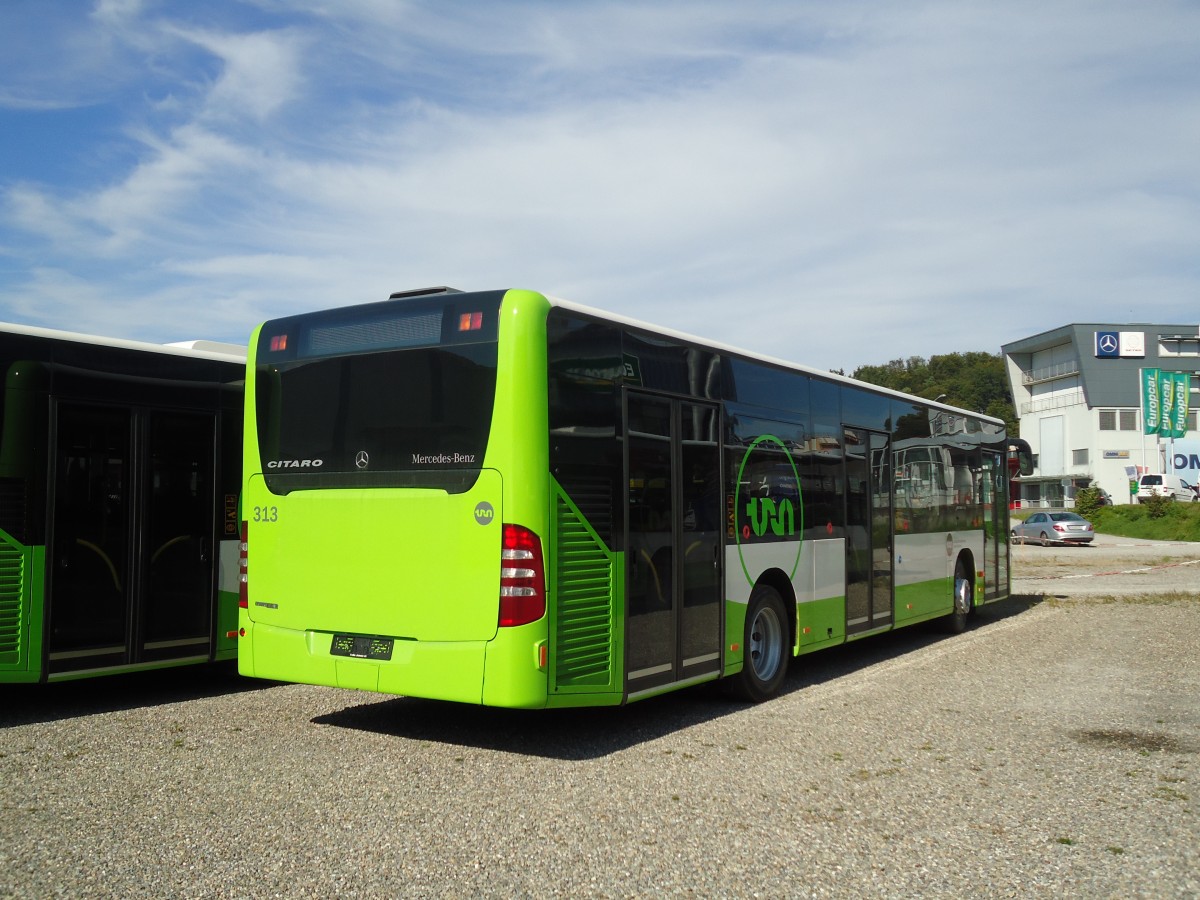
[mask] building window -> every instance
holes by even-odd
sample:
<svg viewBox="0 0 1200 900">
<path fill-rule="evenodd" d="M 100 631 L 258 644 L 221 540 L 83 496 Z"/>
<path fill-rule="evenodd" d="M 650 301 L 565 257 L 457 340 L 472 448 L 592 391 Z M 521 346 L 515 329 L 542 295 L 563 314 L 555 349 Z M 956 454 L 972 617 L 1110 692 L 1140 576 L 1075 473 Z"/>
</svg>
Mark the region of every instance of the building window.
<svg viewBox="0 0 1200 900">
<path fill-rule="evenodd" d="M 1100 409 L 1098 413 L 1100 431 L 1137 431 L 1138 409 Z"/>
<path fill-rule="evenodd" d="M 1086 449 L 1077 449 L 1072 451 L 1072 466 L 1084 466 L 1088 465 L 1089 455 L 1089 451 Z"/>
<path fill-rule="evenodd" d="M 1159 336 L 1159 356 L 1166 357 L 1195 357 L 1200 355 L 1200 337 L 1194 336 L 1183 335 L 1179 336 Z"/>
</svg>

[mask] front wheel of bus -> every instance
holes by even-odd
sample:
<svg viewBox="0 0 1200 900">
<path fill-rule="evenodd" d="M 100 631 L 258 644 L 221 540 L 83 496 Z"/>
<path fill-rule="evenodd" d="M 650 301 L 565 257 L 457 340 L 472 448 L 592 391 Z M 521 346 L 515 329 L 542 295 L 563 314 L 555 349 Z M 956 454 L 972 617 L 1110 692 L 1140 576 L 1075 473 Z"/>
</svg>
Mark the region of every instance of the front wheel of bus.
<svg viewBox="0 0 1200 900">
<path fill-rule="evenodd" d="M 752 593 L 749 601 L 744 633 L 743 650 L 744 654 L 743 667 L 734 684 L 738 694 L 749 701 L 758 702 L 768 699 L 778 691 L 785 677 L 787 668 L 788 629 L 786 608 L 778 592 L 770 586 L 760 584 Z"/>
</svg>

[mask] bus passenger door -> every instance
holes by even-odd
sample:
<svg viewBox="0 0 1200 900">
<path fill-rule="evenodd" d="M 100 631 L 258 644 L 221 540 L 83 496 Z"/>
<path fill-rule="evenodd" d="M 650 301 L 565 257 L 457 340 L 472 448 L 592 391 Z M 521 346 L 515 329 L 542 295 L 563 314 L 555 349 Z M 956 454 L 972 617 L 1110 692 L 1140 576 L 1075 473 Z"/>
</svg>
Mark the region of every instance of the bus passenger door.
<svg viewBox="0 0 1200 900">
<path fill-rule="evenodd" d="M 158 661 L 209 658 L 211 648 L 215 511 L 213 468 L 215 422 L 212 415 L 61 402 L 57 404 L 52 519 L 49 537 L 49 617 L 47 673 L 51 674 L 114 667 Z"/>
<path fill-rule="evenodd" d="M 1007 596 L 1009 588 L 1009 545 L 1007 531 L 1008 512 L 1007 508 L 1008 500 L 1004 477 L 1006 460 L 1001 454 L 984 450 L 983 455 L 983 468 L 981 480 L 982 504 L 984 516 L 984 546 L 985 600 L 992 600 Z"/>
<path fill-rule="evenodd" d="M 626 396 L 627 477 L 626 690 L 631 695 L 720 672 L 722 572 L 721 491 L 719 410 L 718 406 L 632 392 Z"/>
<path fill-rule="evenodd" d="M 846 522 L 846 634 L 851 635 L 889 627 L 893 620 L 893 488 L 889 435 L 856 428 L 845 428 Z"/>
<path fill-rule="evenodd" d="M 140 511 L 143 534 L 143 582 L 137 638 L 137 658 L 142 661 L 208 656 L 214 594 L 213 561 L 215 551 L 214 418 L 206 415 L 154 411 L 146 416 L 144 439 L 146 443 L 143 503 Z"/>
<path fill-rule="evenodd" d="M 132 413 L 126 408 L 58 405 L 56 446 L 49 556 L 48 673 L 117 666 L 127 662 L 130 535 L 132 524 Z"/>
</svg>

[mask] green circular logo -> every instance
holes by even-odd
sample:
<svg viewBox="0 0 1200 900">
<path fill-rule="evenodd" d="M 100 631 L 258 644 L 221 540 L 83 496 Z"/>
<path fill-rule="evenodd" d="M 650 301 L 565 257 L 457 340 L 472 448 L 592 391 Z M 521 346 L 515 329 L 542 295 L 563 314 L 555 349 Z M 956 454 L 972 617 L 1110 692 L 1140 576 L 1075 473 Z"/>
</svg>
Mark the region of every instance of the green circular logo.
<svg viewBox="0 0 1200 900">
<path fill-rule="evenodd" d="M 747 582 L 753 586 L 754 580 L 745 561 L 743 546 L 760 543 L 772 543 L 795 539 L 803 534 L 803 505 L 800 479 L 794 459 L 783 441 L 772 435 L 762 435 L 749 446 L 740 464 L 735 491 L 733 523 L 739 558 Z M 799 564 L 802 540 L 797 539 L 795 557 L 788 578 L 794 578 Z"/>
</svg>

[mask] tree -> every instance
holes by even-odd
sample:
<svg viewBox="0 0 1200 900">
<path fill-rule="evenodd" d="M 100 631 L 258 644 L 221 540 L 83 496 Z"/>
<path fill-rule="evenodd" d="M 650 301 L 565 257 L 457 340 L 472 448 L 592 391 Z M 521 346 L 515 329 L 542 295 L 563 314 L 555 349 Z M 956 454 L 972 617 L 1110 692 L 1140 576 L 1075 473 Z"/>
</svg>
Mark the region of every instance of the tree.
<svg viewBox="0 0 1200 900">
<path fill-rule="evenodd" d="M 933 400 L 945 394 L 945 403 L 1005 420 L 1008 434 L 1015 436 L 1019 434 L 1018 419 L 1011 399 L 1002 355 L 976 351 L 933 356 L 927 361 L 921 357 L 913 356 L 905 360 L 897 359 L 881 365 L 861 366 L 852 373 L 854 378 L 926 399 Z"/>
</svg>

